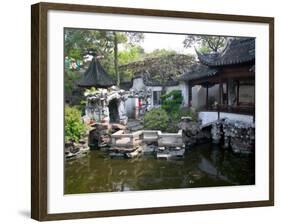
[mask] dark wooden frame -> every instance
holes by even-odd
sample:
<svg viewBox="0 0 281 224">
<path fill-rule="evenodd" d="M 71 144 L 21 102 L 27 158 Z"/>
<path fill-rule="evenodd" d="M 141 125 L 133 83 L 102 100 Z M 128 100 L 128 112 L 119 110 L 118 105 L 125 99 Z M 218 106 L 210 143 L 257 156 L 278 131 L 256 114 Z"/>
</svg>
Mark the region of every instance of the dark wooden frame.
<svg viewBox="0 0 281 224">
<path fill-rule="evenodd" d="M 32 136 L 31 143 L 31 157 L 32 161 L 31 166 L 31 187 L 31 218 L 41 221 L 49 220 L 70 219 L 132 215 L 163 213 L 221 209 L 266 206 L 274 206 L 274 18 L 266 17 L 231 15 L 176 11 L 170 11 L 130 8 L 122 8 L 98 6 L 49 3 L 39 3 L 31 6 L 31 56 L 32 60 L 31 69 L 31 117 L 31 132 Z M 269 111 L 270 115 L 269 122 L 269 194 L 269 200 L 259 201 L 247 201 L 241 202 L 178 206 L 130 209 L 101 211 L 94 211 L 70 213 L 48 214 L 47 209 L 47 117 L 47 14 L 48 10 L 58 10 L 82 12 L 92 12 L 118 14 L 123 14 L 183 18 L 188 18 L 231 21 L 247 22 L 264 23 L 269 24 L 269 60 L 270 64 L 269 69 L 269 87 L 270 91 L 269 96 Z"/>
</svg>

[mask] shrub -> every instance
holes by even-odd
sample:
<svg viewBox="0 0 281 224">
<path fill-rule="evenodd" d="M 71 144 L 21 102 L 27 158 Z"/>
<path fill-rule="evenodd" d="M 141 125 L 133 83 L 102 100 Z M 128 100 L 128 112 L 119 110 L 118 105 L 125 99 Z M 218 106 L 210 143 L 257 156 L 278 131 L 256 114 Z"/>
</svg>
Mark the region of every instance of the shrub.
<svg viewBox="0 0 281 224">
<path fill-rule="evenodd" d="M 82 121 L 81 117 L 81 113 L 78 109 L 74 107 L 66 106 L 65 109 L 65 140 L 68 141 L 72 141 L 77 142 L 85 132 L 86 130 L 86 128 Z"/>
<path fill-rule="evenodd" d="M 180 122 L 182 117 L 186 117 L 187 116 L 191 117 L 193 121 L 197 120 L 197 114 L 193 109 L 189 108 L 180 108 L 179 110 L 174 112 L 170 114 L 169 115 L 169 125 L 166 131 L 169 132 L 178 132 L 179 128 L 178 125 Z"/>
<path fill-rule="evenodd" d="M 197 113 L 195 109 L 193 108 L 181 108 L 178 113 L 178 118 L 181 119 L 181 117 L 185 117 L 187 116 L 191 117 L 193 121 L 196 121 L 197 119 Z"/>
<path fill-rule="evenodd" d="M 144 126 L 146 129 L 157 130 L 165 131 L 167 128 L 169 119 L 168 115 L 165 110 L 164 110 L 160 108 L 154 108 L 145 114 L 144 119 Z"/>
<path fill-rule="evenodd" d="M 166 110 L 167 113 L 172 114 L 170 113 L 175 113 L 179 110 L 180 106 L 182 103 L 183 98 L 180 90 L 174 90 L 170 92 L 161 96 L 162 105 L 161 106 L 162 109 Z"/>
</svg>

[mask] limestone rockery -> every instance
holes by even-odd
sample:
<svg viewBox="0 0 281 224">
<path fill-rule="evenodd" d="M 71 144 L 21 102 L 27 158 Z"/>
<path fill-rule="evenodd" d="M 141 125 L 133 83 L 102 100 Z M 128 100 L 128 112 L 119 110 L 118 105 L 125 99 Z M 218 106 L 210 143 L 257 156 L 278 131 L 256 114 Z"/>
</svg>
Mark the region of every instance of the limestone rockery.
<svg viewBox="0 0 281 224">
<path fill-rule="evenodd" d="M 215 144 L 221 144 L 225 148 L 230 148 L 233 152 L 246 154 L 254 152 L 255 144 L 255 124 L 253 123 L 246 122 L 227 119 L 221 119 L 203 126 L 198 122 L 193 121 L 187 117 L 184 117 L 178 126 L 183 130 L 183 136 L 185 144 L 190 147 L 196 144 L 199 144 L 204 142 L 211 141 Z"/>
</svg>

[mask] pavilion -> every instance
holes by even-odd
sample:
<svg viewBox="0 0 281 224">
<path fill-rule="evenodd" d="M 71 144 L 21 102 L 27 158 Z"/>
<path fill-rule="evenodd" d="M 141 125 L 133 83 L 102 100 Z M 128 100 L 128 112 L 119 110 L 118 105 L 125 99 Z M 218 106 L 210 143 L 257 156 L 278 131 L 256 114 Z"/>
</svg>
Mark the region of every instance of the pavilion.
<svg viewBox="0 0 281 224">
<path fill-rule="evenodd" d="M 182 75 L 181 80 L 185 82 L 188 87 L 188 105 L 192 107 L 192 88 L 198 85 L 205 88 L 205 106 L 200 110 L 211 111 L 226 112 L 242 114 L 254 115 L 255 111 L 255 38 L 236 38 L 229 40 L 225 48 L 220 52 L 204 54 L 197 51 L 196 50 L 199 61 L 200 62 L 192 66 Z M 212 88 L 217 88 L 218 92 L 218 95 L 215 102 L 210 102 L 209 91 Z"/>
<path fill-rule="evenodd" d="M 114 81 L 111 76 L 107 73 L 100 63 L 98 59 L 95 57 L 94 56 L 88 68 L 81 78 L 78 82 L 77 85 L 80 87 L 89 88 L 93 87 L 98 88 L 108 88 L 114 85 Z"/>
</svg>

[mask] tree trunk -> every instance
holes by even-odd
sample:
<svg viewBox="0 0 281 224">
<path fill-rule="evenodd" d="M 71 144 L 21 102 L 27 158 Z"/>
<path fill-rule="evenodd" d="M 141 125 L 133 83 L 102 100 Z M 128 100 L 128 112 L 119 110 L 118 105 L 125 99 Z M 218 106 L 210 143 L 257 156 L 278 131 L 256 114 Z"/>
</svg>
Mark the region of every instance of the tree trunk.
<svg viewBox="0 0 281 224">
<path fill-rule="evenodd" d="M 120 78 L 118 70 L 118 45 L 117 36 L 116 32 L 112 33 L 114 34 L 114 61 L 115 73 L 117 80 L 117 86 L 120 86 Z"/>
</svg>

